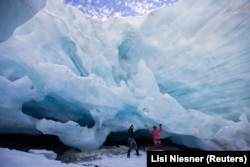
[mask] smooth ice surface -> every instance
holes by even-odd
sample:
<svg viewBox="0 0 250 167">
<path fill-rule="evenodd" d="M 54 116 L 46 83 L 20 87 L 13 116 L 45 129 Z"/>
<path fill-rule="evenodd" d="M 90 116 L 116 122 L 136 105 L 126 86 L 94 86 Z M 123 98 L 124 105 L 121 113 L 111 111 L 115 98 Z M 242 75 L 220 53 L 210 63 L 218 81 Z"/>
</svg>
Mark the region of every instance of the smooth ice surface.
<svg viewBox="0 0 250 167">
<path fill-rule="evenodd" d="M 57 158 L 57 154 L 52 151 L 47 150 L 43 149 L 45 150 L 31 149 L 29 150 L 28 151 L 28 152 L 33 154 L 43 156 L 47 158 L 47 159 L 54 160 Z"/>
<path fill-rule="evenodd" d="M 1 154 L 0 158 L 1 166 L 4 167 L 15 167 L 13 166 L 26 167 L 28 166 L 37 167 L 51 166 L 56 167 L 80 167 L 80 165 L 74 164 L 69 164 L 61 163 L 60 161 L 52 160 L 49 159 L 41 155 L 36 155 L 38 154 L 24 152 L 16 150 L 10 150 L 6 148 L 0 148 L 0 152 Z"/>
<path fill-rule="evenodd" d="M 14 20 L 9 20 L 7 16 L 0 22 L 7 32 L 10 27 L 10 32 L 15 29 L 14 33 L 1 39 L 0 48 L 0 115 L 0 133 L 50 134 L 58 136 L 63 143 L 84 150 L 95 149 L 102 145 L 109 133 L 127 130 L 130 124 L 134 123 L 136 130 L 162 123 L 164 129 L 163 138 L 167 137 L 173 141 L 194 148 L 200 148 L 206 150 L 250 150 L 250 93 L 250 55 L 249 41 L 250 37 L 250 2 L 246 0 L 237 1 L 227 0 L 182 1 L 170 7 L 164 7 L 143 17 L 113 18 L 102 23 L 85 16 L 75 8 L 65 4 L 60 0 L 37 1 L 28 5 L 23 4 L 18 7 L 24 14 Z M 31 16 L 29 10 L 24 10 L 29 6 L 40 11 L 33 14 L 28 21 L 26 16 Z M 8 8 L 17 8 L 10 2 Z"/>
<path fill-rule="evenodd" d="M 61 163 L 60 161 L 52 160 L 49 159 L 41 155 L 37 155 L 37 153 L 42 152 L 42 153 L 45 151 L 41 150 L 37 150 L 36 153 L 29 153 L 16 150 L 10 150 L 6 148 L 0 148 L 0 152 L 1 154 L 0 158 L 1 166 L 4 167 L 16 167 L 14 166 L 23 167 L 31 166 L 34 167 L 80 167 L 84 166 L 95 167 L 95 166 L 102 167 L 117 167 L 115 166 L 124 167 L 136 167 L 140 166 L 142 167 L 146 166 L 146 154 L 145 152 L 141 152 L 141 156 L 138 157 L 132 154 L 128 161 L 126 155 L 108 156 L 102 156 L 101 159 L 97 159 L 93 161 L 87 162 L 81 162 L 81 158 L 79 158 L 79 162 L 77 164 L 69 163 Z"/>
<path fill-rule="evenodd" d="M 2 42 L 9 38 L 17 26 L 21 25 L 32 17 L 38 12 L 45 6 L 46 0 L 32 1 L 34 0 L 22 0 L 24 1 L 16 0 L 10 0 L 12 1 L 6 0 L 1 0 L 0 4 L 0 17 L 1 15 L 0 24 L 0 42 Z"/>
</svg>

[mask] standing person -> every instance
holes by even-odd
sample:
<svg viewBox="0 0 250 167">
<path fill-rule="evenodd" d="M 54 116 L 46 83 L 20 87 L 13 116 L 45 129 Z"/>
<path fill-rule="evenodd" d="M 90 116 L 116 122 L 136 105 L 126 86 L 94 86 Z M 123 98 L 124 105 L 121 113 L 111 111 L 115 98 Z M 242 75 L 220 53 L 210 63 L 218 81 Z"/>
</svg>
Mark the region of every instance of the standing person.
<svg viewBox="0 0 250 167">
<path fill-rule="evenodd" d="M 137 144 L 134 138 L 134 131 L 133 130 L 134 126 L 132 125 L 131 124 L 128 130 L 128 139 L 127 140 L 129 144 L 129 148 L 127 154 L 128 159 L 130 157 L 130 153 L 131 149 L 135 149 L 136 151 L 136 155 L 139 156 L 139 152 Z"/>
<path fill-rule="evenodd" d="M 161 143 L 160 134 L 162 131 L 162 126 L 163 125 L 159 124 L 160 129 L 157 129 L 156 126 L 153 126 L 153 130 L 149 130 L 149 134 L 150 132 L 153 136 L 154 145 L 156 150 L 162 149 L 161 148 Z"/>
</svg>

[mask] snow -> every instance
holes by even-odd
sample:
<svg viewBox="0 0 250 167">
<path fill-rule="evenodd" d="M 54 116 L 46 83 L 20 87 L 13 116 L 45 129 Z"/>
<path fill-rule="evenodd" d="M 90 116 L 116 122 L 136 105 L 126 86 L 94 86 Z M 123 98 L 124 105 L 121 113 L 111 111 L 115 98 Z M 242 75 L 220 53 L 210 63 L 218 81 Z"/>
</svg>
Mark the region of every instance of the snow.
<svg viewBox="0 0 250 167">
<path fill-rule="evenodd" d="M 128 167 L 142 166 L 140 167 L 146 166 L 146 154 L 145 152 L 141 152 L 142 155 L 138 157 L 135 155 L 131 156 L 129 159 L 124 156 L 116 156 L 109 158 L 109 157 L 101 160 L 97 160 L 92 164 L 94 164 L 101 167 L 113 167 L 117 166 L 122 167 Z"/>
<path fill-rule="evenodd" d="M 206 150 L 250 150 L 250 122 L 250 83 L 249 58 L 250 50 L 249 46 L 250 32 L 250 0 L 233 1 L 227 0 L 181 1 L 172 6 L 162 8 L 142 17 L 114 18 L 103 22 L 97 21 L 85 16 L 76 8 L 64 4 L 62 0 L 33 1 L 24 0 L 28 3 L 5 3 L 0 28 L 4 26 L 4 34 L 0 40 L 0 133 L 16 133 L 36 135 L 47 134 L 58 136 L 64 144 L 78 148 L 83 151 L 96 149 L 100 147 L 111 132 L 119 132 L 126 131 L 130 124 L 134 124 L 135 130 L 140 130 L 162 123 L 164 131 L 162 138 L 168 138 L 173 142 L 193 148 L 198 148 Z M 18 7 L 22 13 L 13 19 L 9 18 L 9 12 Z M 147 132 L 139 133 L 143 138 Z M 1 1 L 1 8 L 3 3 L 8 1 Z M 120 140 L 127 140 L 121 136 Z"/>
<path fill-rule="evenodd" d="M 1 167 L 16 167 L 14 166 L 25 167 L 29 166 L 36 167 L 45 167 L 43 166 L 50 167 L 78 167 L 87 166 L 92 167 L 96 166 L 101 167 L 113 167 L 117 166 L 122 167 L 146 166 L 146 154 L 145 152 L 141 152 L 141 156 L 137 157 L 138 156 L 132 155 L 129 159 L 124 155 L 119 155 L 111 157 L 107 157 L 103 156 L 102 159 L 98 159 L 93 161 L 87 162 L 78 162 L 77 164 L 69 163 L 66 164 L 56 160 L 51 160 L 43 156 L 16 150 L 12 150 L 5 148 L 0 148 L 0 161 Z M 36 152 L 44 152 L 44 150 L 36 150 Z"/>
</svg>

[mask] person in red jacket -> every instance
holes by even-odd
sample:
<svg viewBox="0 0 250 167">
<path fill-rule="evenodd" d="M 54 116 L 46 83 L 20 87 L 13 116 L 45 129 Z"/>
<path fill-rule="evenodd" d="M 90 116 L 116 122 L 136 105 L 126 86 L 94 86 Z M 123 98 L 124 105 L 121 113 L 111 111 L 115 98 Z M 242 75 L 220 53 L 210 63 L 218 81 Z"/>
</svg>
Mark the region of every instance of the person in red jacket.
<svg viewBox="0 0 250 167">
<path fill-rule="evenodd" d="M 153 138 L 155 149 L 159 150 L 157 149 L 161 149 L 161 143 L 160 134 L 162 131 L 162 126 L 160 123 L 159 126 L 161 128 L 157 129 L 156 126 L 155 127 L 154 125 L 152 130 L 149 130 L 149 134 L 150 132 L 153 136 Z"/>
</svg>

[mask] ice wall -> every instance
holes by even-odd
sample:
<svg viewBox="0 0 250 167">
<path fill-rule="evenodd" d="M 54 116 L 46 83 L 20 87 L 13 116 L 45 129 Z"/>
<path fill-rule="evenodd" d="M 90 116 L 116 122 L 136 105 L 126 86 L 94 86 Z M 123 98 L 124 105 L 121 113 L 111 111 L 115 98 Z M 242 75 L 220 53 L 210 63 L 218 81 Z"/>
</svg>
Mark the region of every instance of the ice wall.
<svg viewBox="0 0 250 167">
<path fill-rule="evenodd" d="M 235 1 L 223 0 L 219 1 L 211 0 L 205 0 L 201 2 L 183 0 L 174 6 L 162 8 L 143 17 L 114 18 L 104 22 L 100 22 L 87 17 L 75 8 L 64 4 L 61 0 L 48 0 L 45 7 L 26 22 L 22 19 L 16 21 L 2 20 L 1 24 L 13 30 L 13 25 L 18 26 L 9 39 L 5 36 L 0 44 L 0 95 L 0 133 L 26 133 L 35 135 L 40 133 L 56 135 L 66 144 L 84 150 L 94 149 L 100 147 L 110 132 L 116 132 L 125 130 L 133 123 L 137 129 L 143 129 L 162 122 L 164 130 L 162 137 L 167 137 L 173 141 L 194 148 L 200 148 L 206 150 L 249 150 L 250 146 L 249 120 L 250 116 L 250 79 L 249 75 L 250 53 L 249 43 L 250 35 L 250 4 L 248 0 Z"/>
</svg>

